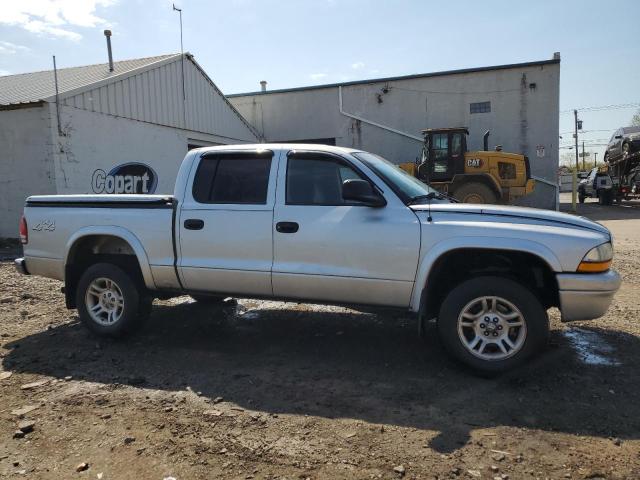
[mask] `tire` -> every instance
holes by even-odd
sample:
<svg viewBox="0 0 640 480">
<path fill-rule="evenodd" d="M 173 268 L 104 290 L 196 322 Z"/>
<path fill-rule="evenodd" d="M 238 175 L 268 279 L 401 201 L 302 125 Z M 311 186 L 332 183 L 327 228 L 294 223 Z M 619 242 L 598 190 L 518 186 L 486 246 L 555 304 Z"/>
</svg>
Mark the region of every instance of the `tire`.
<svg viewBox="0 0 640 480">
<path fill-rule="evenodd" d="M 460 284 L 450 292 L 442 303 L 437 323 L 440 338 L 447 351 L 457 360 L 476 371 L 485 374 L 495 374 L 504 372 L 520 365 L 533 355 L 541 351 L 547 343 L 549 332 L 549 323 L 546 311 L 537 297 L 521 284 L 507 278 L 494 276 L 483 276 L 468 280 Z M 485 310 L 482 298 L 488 298 Z M 462 316 L 466 313 L 466 317 L 477 316 L 472 320 Z M 517 315 L 512 319 L 508 319 L 509 315 Z"/>
<path fill-rule="evenodd" d="M 611 191 L 607 190 L 599 190 L 597 193 L 598 197 L 598 201 L 599 205 L 605 206 L 609 206 L 612 205 L 613 201 L 613 195 Z"/>
<path fill-rule="evenodd" d="M 145 295 L 142 289 L 129 273 L 120 267 L 109 263 L 98 263 L 89 267 L 82 275 L 79 281 L 76 296 L 77 307 L 81 321 L 95 334 L 107 337 L 119 337 L 138 328 L 149 315 L 151 311 L 152 298 Z"/>
<path fill-rule="evenodd" d="M 494 191 L 485 184 L 477 182 L 471 182 L 463 185 L 456 189 L 453 195 L 456 199 L 463 203 L 489 204 L 493 204 L 497 203 L 497 197 Z"/>
<path fill-rule="evenodd" d="M 205 295 L 193 294 L 189 296 L 194 299 L 194 300 L 200 304 L 207 305 L 218 305 L 223 304 L 225 299 L 229 297 L 225 296 Z"/>
<path fill-rule="evenodd" d="M 585 194 L 584 189 L 582 189 L 578 191 L 578 197 L 579 203 L 583 204 L 585 201 Z"/>
</svg>

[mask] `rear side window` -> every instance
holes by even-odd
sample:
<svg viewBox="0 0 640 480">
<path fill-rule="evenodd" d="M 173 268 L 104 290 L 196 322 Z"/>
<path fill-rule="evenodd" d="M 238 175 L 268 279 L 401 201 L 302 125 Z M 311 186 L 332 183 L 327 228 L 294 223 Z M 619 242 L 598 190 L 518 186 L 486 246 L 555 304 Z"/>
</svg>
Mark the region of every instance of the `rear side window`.
<svg viewBox="0 0 640 480">
<path fill-rule="evenodd" d="M 202 159 L 195 176 L 193 187 L 193 198 L 200 203 L 229 204 L 266 204 L 271 162 L 271 158 L 239 156 L 235 157 L 214 157 Z"/>
</svg>

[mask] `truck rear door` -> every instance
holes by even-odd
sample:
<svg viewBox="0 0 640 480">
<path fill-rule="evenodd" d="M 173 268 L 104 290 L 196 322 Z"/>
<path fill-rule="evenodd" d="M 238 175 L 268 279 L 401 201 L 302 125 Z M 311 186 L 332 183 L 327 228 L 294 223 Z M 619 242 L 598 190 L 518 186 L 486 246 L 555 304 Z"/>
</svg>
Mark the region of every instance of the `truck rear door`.
<svg viewBox="0 0 640 480">
<path fill-rule="evenodd" d="M 272 233 L 277 165 L 277 158 L 271 150 L 242 150 L 237 152 L 225 151 L 215 151 L 206 153 L 194 164 L 187 185 L 193 185 L 192 189 L 187 188 L 176 228 L 179 238 L 179 269 L 184 287 L 189 290 L 196 291 L 254 295 L 271 295 Z"/>
</svg>

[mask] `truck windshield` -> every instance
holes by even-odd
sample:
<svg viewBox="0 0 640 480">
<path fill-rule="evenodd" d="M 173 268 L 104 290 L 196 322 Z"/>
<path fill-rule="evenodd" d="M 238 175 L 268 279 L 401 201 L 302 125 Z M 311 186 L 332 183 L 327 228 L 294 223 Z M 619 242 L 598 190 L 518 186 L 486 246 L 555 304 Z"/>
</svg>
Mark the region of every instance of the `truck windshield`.
<svg viewBox="0 0 640 480">
<path fill-rule="evenodd" d="M 406 172 L 396 165 L 377 155 L 365 152 L 356 152 L 353 155 L 373 171 L 399 196 L 404 203 L 408 204 L 413 199 L 425 196 L 431 193 L 437 194 L 437 191 Z"/>
</svg>

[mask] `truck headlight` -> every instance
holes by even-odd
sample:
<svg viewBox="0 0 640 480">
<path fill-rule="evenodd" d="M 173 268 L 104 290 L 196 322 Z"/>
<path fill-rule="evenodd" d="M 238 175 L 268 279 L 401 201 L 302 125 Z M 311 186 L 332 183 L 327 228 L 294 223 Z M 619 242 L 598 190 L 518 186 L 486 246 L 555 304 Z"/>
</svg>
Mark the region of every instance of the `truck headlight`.
<svg viewBox="0 0 640 480">
<path fill-rule="evenodd" d="M 600 245 L 590 250 L 584 257 L 580 263 L 577 270 L 579 272 L 593 273 L 594 272 L 605 272 L 610 268 L 613 256 L 613 247 L 610 241 Z"/>
</svg>

